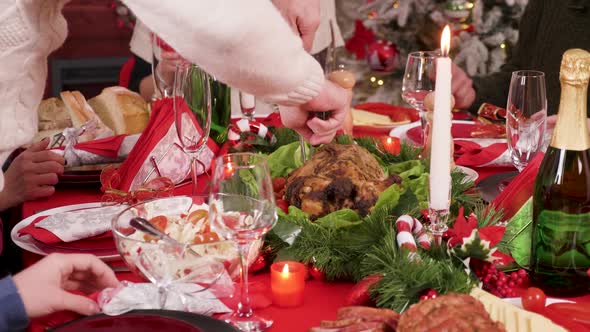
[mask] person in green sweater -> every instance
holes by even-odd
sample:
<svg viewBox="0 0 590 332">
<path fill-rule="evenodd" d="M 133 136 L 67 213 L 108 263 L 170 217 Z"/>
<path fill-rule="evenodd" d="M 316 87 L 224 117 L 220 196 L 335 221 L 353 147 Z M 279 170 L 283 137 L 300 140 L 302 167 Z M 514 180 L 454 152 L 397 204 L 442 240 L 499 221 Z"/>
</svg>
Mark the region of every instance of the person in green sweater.
<svg viewBox="0 0 590 332">
<path fill-rule="evenodd" d="M 500 71 L 486 76 L 469 78 L 466 73 L 457 66 L 453 67 L 453 78 L 452 89 L 457 108 L 468 110 L 475 113 L 483 102 L 490 103 L 498 106 L 505 107 L 507 99 L 511 74 L 513 71 L 529 69 L 543 71 L 546 76 L 546 90 L 548 106 L 547 115 L 553 115 L 557 114 L 560 99 L 560 90 L 559 72 L 562 55 L 566 50 L 573 48 L 579 48 L 590 50 L 590 0 L 530 0 L 521 19 L 519 33 L 519 39 L 511 55 Z M 550 117 L 547 124 L 550 125 L 554 117 Z"/>
</svg>

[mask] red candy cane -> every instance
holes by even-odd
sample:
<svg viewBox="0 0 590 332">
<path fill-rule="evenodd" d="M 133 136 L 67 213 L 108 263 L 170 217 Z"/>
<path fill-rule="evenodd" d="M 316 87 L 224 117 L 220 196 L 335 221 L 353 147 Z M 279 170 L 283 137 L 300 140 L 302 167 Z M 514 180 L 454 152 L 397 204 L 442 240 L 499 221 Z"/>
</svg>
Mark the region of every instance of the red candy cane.
<svg viewBox="0 0 590 332">
<path fill-rule="evenodd" d="M 258 136 L 267 140 L 272 144 L 276 143 L 276 139 L 273 134 L 269 131 L 268 127 L 263 124 L 256 121 L 251 121 L 247 119 L 242 119 L 233 124 L 229 127 L 228 136 L 228 141 L 234 148 L 239 150 L 241 147 L 241 134 L 250 132 Z"/>
<path fill-rule="evenodd" d="M 416 219 L 408 215 L 402 215 L 396 220 L 396 224 L 397 234 L 396 238 L 399 248 L 405 248 L 413 252 L 417 251 L 416 239 L 422 247 L 426 249 L 430 249 L 430 240 L 424 229 L 423 225 Z"/>
</svg>

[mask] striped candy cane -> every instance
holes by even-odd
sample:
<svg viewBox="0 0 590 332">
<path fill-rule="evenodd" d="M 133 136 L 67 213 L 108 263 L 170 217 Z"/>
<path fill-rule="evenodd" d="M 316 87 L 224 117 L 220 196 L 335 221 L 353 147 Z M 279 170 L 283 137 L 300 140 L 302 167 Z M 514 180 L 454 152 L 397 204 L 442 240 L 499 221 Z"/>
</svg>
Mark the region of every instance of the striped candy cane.
<svg viewBox="0 0 590 332">
<path fill-rule="evenodd" d="M 424 229 L 423 225 L 416 219 L 408 215 L 402 215 L 396 220 L 396 224 L 397 234 L 396 238 L 399 248 L 405 248 L 413 252 L 417 251 L 416 241 L 425 249 L 430 249 L 430 240 Z"/>
</svg>

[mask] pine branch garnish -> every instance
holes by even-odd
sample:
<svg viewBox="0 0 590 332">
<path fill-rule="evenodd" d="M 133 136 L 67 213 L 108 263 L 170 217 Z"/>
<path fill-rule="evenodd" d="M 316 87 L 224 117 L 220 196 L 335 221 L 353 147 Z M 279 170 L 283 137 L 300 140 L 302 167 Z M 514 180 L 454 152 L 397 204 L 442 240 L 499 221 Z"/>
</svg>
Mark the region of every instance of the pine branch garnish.
<svg viewBox="0 0 590 332">
<path fill-rule="evenodd" d="M 474 181 L 470 180 L 466 180 L 466 175 L 459 170 L 456 169 L 451 172 L 451 215 L 456 216 L 460 207 L 463 206 L 466 211 L 473 211 L 479 205 L 483 203 L 480 192 L 475 187 Z"/>
<path fill-rule="evenodd" d="M 381 246 L 374 246 L 362 264 L 362 272 L 366 275 L 381 274 L 382 278 L 370 291 L 371 295 L 376 301 L 378 307 L 385 307 L 402 313 L 412 304 L 418 302 L 422 292 L 427 289 L 433 289 L 442 294 L 449 292 L 469 293 L 475 285 L 475 281 L 465 272 L 462 263 L 455 258 L 447 255 L 445 259 L 435 259 L 429 256 L 428 251 L 419 251 L 421 259 L 408 259 L 405 255 L 401 255 L 396 245 L 394 232 L 385 237 Z M 443 251 L 436 251 L 435 255 L 439 255 Z"/>
<path fill-rule="evenodd" d="M 484 227 L 496 225 L 504 220 L 504 215 L 503 210 L 497 210 L 495 206 L 491 205 L 486 205 L 483 201 L 477 203 L 474 208 L 472 212 L 476 215 L 478 222 L 478 228 L 482 228 Z"/>
</svg>

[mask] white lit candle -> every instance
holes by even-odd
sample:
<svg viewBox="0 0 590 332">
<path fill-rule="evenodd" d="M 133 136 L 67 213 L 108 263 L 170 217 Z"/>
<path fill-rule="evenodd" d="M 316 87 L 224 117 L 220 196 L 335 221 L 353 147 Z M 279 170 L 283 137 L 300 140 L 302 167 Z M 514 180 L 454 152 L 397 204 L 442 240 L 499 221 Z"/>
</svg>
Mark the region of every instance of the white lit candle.
<svg viewBox="0 0 590 332">
<path fill-rule="evenodd" d="M 451 179 L 451 146 L 452 142 L 451 131 L 451 60 L 448 56 L 450 48 L 450 31 L 449 26 L 446 26 L 443 31 L 441 39 L 441 48 L 442 56 L 437 59 L 435 97 L 432 130 L 432 139 L 430 169 L 430 208 L 436 210 L 448 210 L 449 206 Z"/>
</svg>

